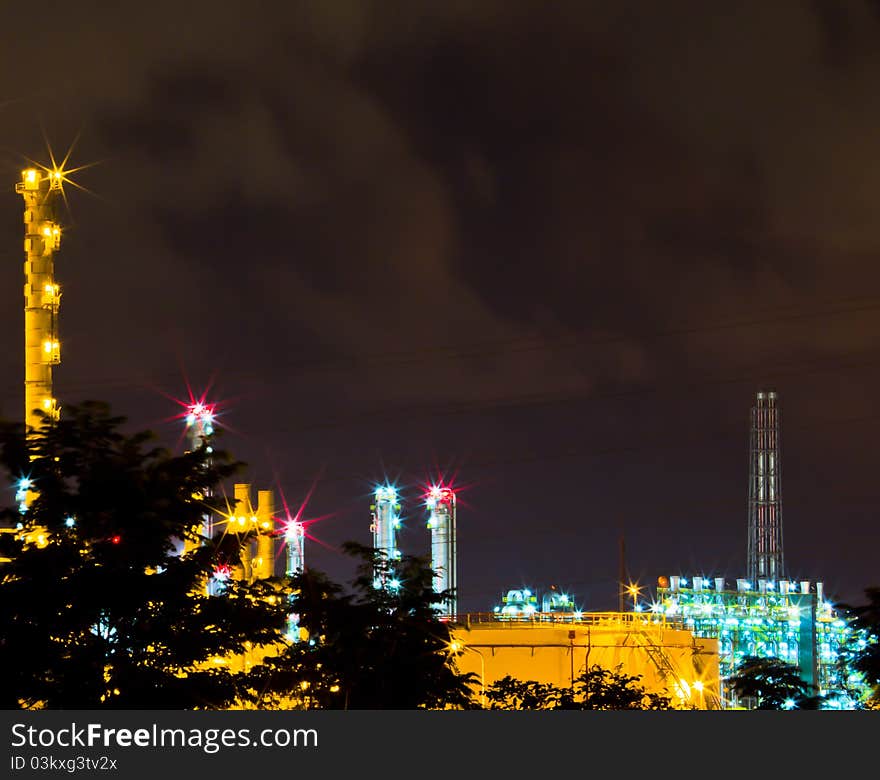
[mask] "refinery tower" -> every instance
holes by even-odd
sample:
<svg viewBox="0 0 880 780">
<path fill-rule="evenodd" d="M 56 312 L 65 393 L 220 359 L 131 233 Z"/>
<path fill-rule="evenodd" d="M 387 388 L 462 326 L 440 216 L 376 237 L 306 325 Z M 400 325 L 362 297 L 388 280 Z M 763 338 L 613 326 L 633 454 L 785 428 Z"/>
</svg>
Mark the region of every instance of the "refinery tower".
<svg viewBox="0 0 880 780">
<path fill-rule="evenodd" d="M 784 578 L 782 526 L 781 472 L 779 414 L 776 392 L 757 392 L 756 403 L 751 410 L 750 467 L 748 511 L 748 532 L 747 577 L 753 583 L 763 580 L 774 581 Z"/>
<path fill-rule="evenodd" d="M 396 489 L 388 484 L 376 487 L 374 495 L 374 501 L 371 507 L 371 528 L 373 547 L 384 560 L 374 570 L 374 585 L 378 588 L 387 586 L 388 563 L 399 559 L 401 554 L 397 546 L 397 532 L 400 528 L 400 513 L 401 507 Z"/>
<path fill-rule="evenodd" d="M 43 412 L 51 419 L 57 419 L 59 412 L 52 385 L 52 368 L 60 362 L 60 345 L 58 333 L 58 316 L 61 292 L 55 279 L 54 254 L 60 248 L 61 229 L 55 220 L 54 209 L 55 195 L 62 193 L 64 178 L 62 171 L 45 171 L 30 167 L 22 172 L 22 180 L 16 184 L 16 192 L 24 198 L 24 232 L 25 366 L 25 422 L 27 431 L 31 432 L 40 427 L 42 420 L 38 413 Z"/>
<path fill-rule="evenodd" d="M 431 532 L 431 567 L 435 573 L 433 590 L 437 593 L 449 592 L 450 599 L 444 603 L 437 605 L 443 614 L 454 617 L 457 611 L 457 598 L 456 594 L 457 582 L 456 499 L 454 491 L 450 487 L 432 486 L 429 491 L 426 502 L 429 513 L 427 525 Z"/>
<path fill-rule="evenodd" d="M 794 579 L 785 570 L 783 552 L 779 399 L 774 391 L 760 391 L 751 410 L 748 505 L 748 537 L 746 576 L 732 581 L 705 571 L 689 576 L 660 576 L 656 602 L 651 608 L 659 620 L 679 620 L 698 637 L 718 639 L 720 677 L 727 679 L 747 657 L 776 658 L 797 667 L 801 678 L 829 700 L 828 706 L 850 710 L 864 693 L 858 676 L 840 667 L 840 652 L 854 641 L 863 641 L 844 616 L 826 597 L 823 583 Z M 735 695 L 725 687 L 723 694 L 726 706 L 737 704 Z"/>
</svg>

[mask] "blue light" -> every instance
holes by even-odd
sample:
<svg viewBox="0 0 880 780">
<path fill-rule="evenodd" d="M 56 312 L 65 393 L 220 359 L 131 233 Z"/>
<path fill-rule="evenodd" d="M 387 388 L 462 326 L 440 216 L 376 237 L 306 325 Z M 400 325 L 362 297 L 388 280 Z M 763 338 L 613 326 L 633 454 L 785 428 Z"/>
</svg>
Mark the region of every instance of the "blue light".
<svg viewBox="0 0 880 780">
<path fill-rule="evenodd" d="M 68 527 L 73 527 L 75 524 L 75 519 L 72 517 L 67 517 L 65 520 L 65 525 Z"/>
<path fill-rule="evenodd" d="M 385 500 L 390 501 L 396 501 L 397 494 L 395 488 L 390 486 L 378 486 L 375 490 L 375 496 L 376 500 L 381 501 Z"/>
</svg>

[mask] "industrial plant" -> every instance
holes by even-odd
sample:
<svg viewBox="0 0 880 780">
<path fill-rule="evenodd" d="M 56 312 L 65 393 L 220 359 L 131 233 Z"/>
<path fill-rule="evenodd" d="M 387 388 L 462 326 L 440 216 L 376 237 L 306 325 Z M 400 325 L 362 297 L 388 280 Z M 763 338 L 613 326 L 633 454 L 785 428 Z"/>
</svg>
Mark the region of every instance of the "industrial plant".
<svg viewBox="0 0 880 780">
<path fill-rule="evenodd" d="M 640 676 L 648 690 L 666 694 L 681 708 L 718 709 L 743 706 L 724 685 L 744 657 L 778 658 L 797 666 L 804 680 L 844 710 L 857 706 L 861 682 L 847 673 L 838 661 L 841 649 L 864 641 L 826 598 L 822 582 L 792 581 L 784 559 L 779 399 L 773 390 L 758 392 L 751 416 L 746 563 L 743 577 L 730 581 L 711 572 L 660 574 L 655 598 L 648 603 L 633 599 L 631 611 L 593 612 L 578 610 L 574 596 L 553 586 L 543 593 L 523 588 L 509 590 L 498 605 L 487 604 L 485 612 L 461 615 L 457 608 L 458 579 L 457 508 L 455 487 L 441 483 L 428 486 L 423 498 L 424 521 L 439 615 L 451 625 L 455 637 L 457 665 L 479 679 L 481 696 L 489 685 L 506 676 L 564 686 L 595 664 Z M 43 423 L 38 409 L 51 421 L 63 412 L 53 392 L 53 370 L 61 361 L 58 321 L 61 292 L 55 276 L 54 255 L 60 246 L 61 232 L 52 209 L 66 179 L 63 170 L 27 168 L 15 190 L 24 198 L 25 399 L 24 418 L 29 436 Z M 239 540 L 236 559 L 218 563 L 206 590 L 220 598 L 228 579 L 252 582 L 276 576 L 281 545 L 285 551 L 282 573 L 291 576 L 306 569 L 304 526 L 300 518 L 279 518 L 273 490 L 259 490 L 254 503 L 251 484 L 237 483 L 226 515 L 205 515 L 199 533 L 205 539 L 231 535 Z M 375 487 L 363 524 L 379 557 L 393 565 L 376 567 L 373 587 L 393 590 L 401 585 L 394 577 L 393 563 L 400 559 L 401 498 L 398 487 L 384 483 Z M 184 416 L 189 449 L 211 448 L 216 410 L 203 399 L 190 405 Z M 23 513 L 34 497 L 33 486 L 23 478 L 16 494 Z M 287 639 L 299 642 L 298 615 L 289 615 Z M 29 542 L 46 544 L 37 531 Z M 195 542 L 180 545 L 184 556 Z"/>
</svg>

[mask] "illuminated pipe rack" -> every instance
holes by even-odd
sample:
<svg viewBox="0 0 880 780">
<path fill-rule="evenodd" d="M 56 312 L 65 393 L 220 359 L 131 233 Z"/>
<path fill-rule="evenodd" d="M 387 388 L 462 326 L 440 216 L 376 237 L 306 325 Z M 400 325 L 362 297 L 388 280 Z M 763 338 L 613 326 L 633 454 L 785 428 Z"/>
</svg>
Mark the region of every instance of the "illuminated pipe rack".
<svg viewBox="0 0 880 780">
<path fill-rule="evenodd" d="M 693 577 L 671 576 L 658 578 L 657 598 L 650 609 L 661 619 L 678 618 L 698 637 L 718 639 L 719 645 L 719 666 L 722 679 L 729 677 L 746 656 L 775 657 L 799 667 L 802 678 L 825 694 L 834 694 L 845 704 L 849 698 L 848 691 L 863 688 L 863 681 L 856 677 L 842 680 L 837 653 L 854 641 L 862 641 L 852 627 L 825 597 L 822 582 L 759 579 L 756 583 L 744 578 L 736 580 L 736 589 L 728 588 L 723 577 Z"/>
<path fill-rule="evenodd" d="M 61 230 L 54 217 L 53 201 L 56 194 L 62 192 L 63 174 L 59 171 L 42 172 L 34 167 L 22 171 L 22 180 L 16 184 L 16 192 L 22 195 L 25 204 L 23 217 L 25 229 L 24 247 L 25 349 L 25 423 L 27 432 L 32 432 L 40 427 L 42 421 L 38 415 L 38 409 L 53 419 L 58 419 L 59 407 L 53 394 L 52 367 L 59 364 L 61 359 L 58 325 L 61 291 L 55 279 L 54 254 L 60 247 Z"/>
<path fill-rule="evenodd" d="M 385 557 L 388 562 L 397 561 L 402 555 L 397 547 L 396 534 L 400 527 L 400 506 L 396 489 L 390 485 L 376 487 L 374 495 L 374 502 L 371 506 L 371 530 L 374 549 Z M 384 575 L 377 569 L 374 579 L 376 587 L 385 587 Z"/>
<path fill-rule="evenodd" d="M 426 525 L 431 532 L 431 567 L 435 573 L 433 586 L 436 593 L 447 591 L 451 592 L 451 600 L 435 605 L 444 615 L 453 616 L 457 613 L 457 600 L 456 495 L 451 488 L 439 486 L 431 486 L 425 501 L 430 515 Z"/>
</svg>

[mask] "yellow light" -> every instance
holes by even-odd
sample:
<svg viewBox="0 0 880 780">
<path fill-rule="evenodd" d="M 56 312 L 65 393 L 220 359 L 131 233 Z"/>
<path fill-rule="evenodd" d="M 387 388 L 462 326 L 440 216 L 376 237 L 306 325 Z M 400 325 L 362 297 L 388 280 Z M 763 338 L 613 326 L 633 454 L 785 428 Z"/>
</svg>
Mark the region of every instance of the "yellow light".
<svg viewBox="0 0 880 780">
<path fill-rule="evenodd" d="M 333 685 L 329 689 L 331 693 L 335 693 L 340 691 L 340 686 L 338 685 Z"/>
<path fill-rule="evenodd" d="M 245 523 L 245 517 L 241 516 L 242 517 L 237 518 L 238 522 L 239 525 L 243 526 Z"/>
<path fill-rule="evenodd" d="M 309 686 L 309 682 L 307 681 L 301 681 L 300 686 L 300 687 L 304 692 Z"/>
<path fill-rule="evenodd" d="M 250 520 L 252 524 L 256 524 L 258 520 L 256 516 L 252 515 L 250 518 Z"/>
<path fill-rule="evenodd" d="M 694 682 L 692 687 L 699 692 L 702 692 L 704 687 L 702 681 L 698 680 Z"/>
<path fill-rule="evenodd" d="M 46 237 L 51 236 L 52 232 L 51 228 L 47 226 L 43 229 L 43 233 Z"/>
<path fill-rule="evenodd" d="M 268 529 L 270 527 L 270 523 L 268 521 L 264 521 L 262 524 L 262 526 L 264 529 Z"/>
<path fill-rule="evenodd" d="M 44 399 L 43 404 L 43 408 L 47 410 L 51 408 L 54 399 Z"/>
<path fill-rule="evenodd" d="M 450 650 L 453 652 L 457 652 L 461 649 L 461 645 L 457 642 L 453 641 L 449 645 Z"/>
<path fill-rule="evenodd" d="M 37 177 L 37 169 L 28 169 L 23 172 L 25 178 L 27 182 L 32 183 L 36 181 Z"/>
<path fill-rule="evenodd" d="M 691 695 L 691 691 L 690 687 L 688 683 L 685 679 L 681 678 L 679 682 L 679 696 L 683 698 L 689 698 Z"/>
<path fill-rule="evenodd" d="M 48 341 L 44 341 L 44 351 L 49 352 L 51 352 L 52 348 L 52 342 Z"/>
</svg>

